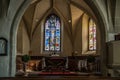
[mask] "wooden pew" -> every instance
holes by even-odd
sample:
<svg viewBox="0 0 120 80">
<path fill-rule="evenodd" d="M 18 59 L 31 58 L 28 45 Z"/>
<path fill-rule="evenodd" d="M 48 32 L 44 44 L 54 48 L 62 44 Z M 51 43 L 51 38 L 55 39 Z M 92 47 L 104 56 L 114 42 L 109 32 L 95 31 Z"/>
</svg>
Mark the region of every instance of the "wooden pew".
<svg viewBox="0 0 120 80">
<path fill-rule="evenodd" d="M 0 77 L 0 80 L 120 80 L 120 78 L 118 77 L 113 77 L 115 78 L 111 77 L 107 77 L 93 76 L 40 76 L 38 77 Z"/>
</svg>

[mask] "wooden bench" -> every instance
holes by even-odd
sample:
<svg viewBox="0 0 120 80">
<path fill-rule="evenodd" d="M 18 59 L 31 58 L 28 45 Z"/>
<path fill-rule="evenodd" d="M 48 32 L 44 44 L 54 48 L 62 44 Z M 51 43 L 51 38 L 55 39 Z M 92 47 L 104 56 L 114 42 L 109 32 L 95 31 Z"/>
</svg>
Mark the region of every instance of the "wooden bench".
<svg viewBox="0 0 120 80">
<path fill-rule="evenodd" d="M 1 77 L 0 80 L 120 80 L 119 76 L 118 78 L 116 77 L 117 78 L 113 77 L 115 78 L 111 77 L 107 77 L 93 76 L 42 76 L 38 77 Z"/>
</svg>

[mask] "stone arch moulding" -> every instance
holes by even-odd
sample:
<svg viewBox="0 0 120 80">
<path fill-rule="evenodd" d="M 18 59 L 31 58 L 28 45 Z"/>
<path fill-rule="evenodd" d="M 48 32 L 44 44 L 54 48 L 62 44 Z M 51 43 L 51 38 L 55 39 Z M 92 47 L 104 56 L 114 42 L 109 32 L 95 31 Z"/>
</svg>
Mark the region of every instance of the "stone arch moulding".
<svg viewBox="0 0 120 80">
<path fill-rule="evenodd" d="M 105 16 L 103 12 L 98 4 L 100 4 L 96 1 L 90 0 L 85 0 L 85 1 L 89 7 L 93 10 L 94 13 L 97 18 L 98 29 L 100 30 L 100 39 L 101 37 L 100 44 L 101 42 L 100 47 L 100 51 L 99 49 L 101 60 L 101 71 L 103 75 L 104 75 L 108 74 L 105 72 L 107 72 L 106 69 L 106 63 L 107 65 L 106 60 L 107 58 L 105 48 L 105 44 L 107 37 L 107 22 L 104 16 Z"/>
<path fill-rule="evenodd" d="M 10 64 L 9 75 L 11 76 L 15 76 L 15 71 L 16 73 L 15 66 L 15 60 L 16 56 L 15 58 L 16 52 L 16 39 L 17 35 L 14 33 L 17 33 L 17 29 L 22 16 L 31 3 L 32 0 L 24 0 L 23 2 L 16 12 L 16 13 L 12 22 L 10 33 L 10 62 L 9 66 Z M 103 21 L 103 18 L 105 20 L 103 16 L 100 15 L 103 15 L 99 13 L 102 13 L 98 10 L 97 5 L 94 4 L 96 3 L 91 2 L 93 1 L 87 0 L 89 1 L 85 0 L 86 3 L 90 2 L 92 4 L 88 5 L 91 6 L 89 5 L 96 7 L 93 9 L 99 11 L 94 14 L 99 15 L 99 19 L 97 19 L 101 21 L 99 25 L 102 26 L 103 26 L 100 30 L 101 32 L 103 30 L 105 33 L 104 29 L 105 31 L 104 27 L 105 29 Z M 104 33 L 100 35 L 104 37 L 104 39 L 102 39 L 101 43 L 103 44 L 100 46 L 105 47 L 105 34 Z M 104 58 L 103 55 L 104 57 L 103 53 L 105 53 L 105 51 L 103 50 L 99 52 L 101 52 L 102 53 L 101 57 Z M 105 66 L 105 64 L 102 65 Z M 104 68 L 103 70 L 105 70 Z"/>
<path fill-rule="evenodd" d="M 52 10 L 52 8 L 45 14 L 44 15 L 42 21 L 41 19 L 42 23 L 42 31 L 44 30 L 44 26 L 43 26 L 46 20 L 46 18 L 52 14 L 53 14 L 59 17 L 60 19 L 62 28 L 61 29 L 61 36 L 63 36 L 62 32 L 63 34 L 63 26 L 65 21 L 66 21 L 64 17 L 60 12 L 59 14 L 59 10 L 58 12 L 54 7 Z M 45 51 L 43 49 L 43 45 L 41 45 L 41 50 L 42 48 L 41 53 L 43 53 L 45 56 Z M 43 35 L 43 33 L 40 34 L 42 35 L 41 42 L 45 42 L 42 40 L 44 40 Z M 61 38 L 61 47 L 63 47 L 63 44 L 62 46 L 63 42 L 63 38 Z M 62 48 L 60 52 L 63 52 L 63 50 Z M 37 28 L 33 31 L 36 32 L 34 31 L 38 28 L 36 27 Z"/>
<path fill-rule="evenodd" d="M 16 39 L 17 35 L 16 35 L 18 27 L 19 24 L 22 17 L 22 16 L 31 3 L 33 1 L 31 0 L 24 0 L 17 10 L 15 14 L 11 24 L 10 35 L 10 54 L 9 58 L 10 56 L 9 64 L 10 68 L 9 69 L 9 76 L 14 77 L 16 72 L 16 65 L 15 67 L 16 63 L 15 64 L 16 56 Z"/>
</svg>

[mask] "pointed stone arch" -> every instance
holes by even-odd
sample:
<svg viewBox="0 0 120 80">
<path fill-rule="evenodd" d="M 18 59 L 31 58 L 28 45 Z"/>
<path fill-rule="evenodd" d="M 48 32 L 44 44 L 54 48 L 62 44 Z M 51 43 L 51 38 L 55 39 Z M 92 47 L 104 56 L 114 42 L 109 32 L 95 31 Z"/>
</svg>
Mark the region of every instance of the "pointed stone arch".
<svg viewBox="0 0 120 80">
<path fill-rule="evenodd" d="M 9 71 L 9 76 L 15 76 L 15 71 L 16 73 L 15 69 L 15 65 L 16 53 L 16 39 L 17 35 L 16 35 L 18 27 L 20 21 L 22 16 L 27 8 L 31 3 L 32 0 L 24 0 L 20 6 L 19 6 L 18 10 L 17 10 L 13 20 L 12 19 L 12 23 L 10 33 L 10 46 L 9 44 L 10 48 L 10 53 L 9 51 L 10 55 L 9 66 L 10 66 Z M 101 40 L 101 44 L 100 44 L 102 48 L 103 48 L 105 49 L 100 49 L 100 50 L 102 61 L 101 61 L 102 66 L 103 66 L 102 71 L 104 73 L 106 72 L 105 67 L 106 65 L 105 58 L 106 58 L 105 45 L 106 37 L 107 37 L 106 33 L 107 31 L 105 27 L 106 24 L 105 25 L 104 21 L 106 22 L 106 20 L 105 20 L 103 15 L 105 15 L 101 13 L 103 12 L 99 10 L 98 6 L 96 1 L 93 2 L 92 0 L 85 0 L 85 1 L 93 11 L 98 18 L 98 21 L 95 21 L 98 23 L 99 27 L 101 33 L 100 38 L 102 38 Z M 102 63 L 103 62 L 105 62 L 105 63 Z M 98 22 L 99 20 L 99 24 Z M 90 7 L 91 6 L 93 7 Z"/>
<path fill-rule="evenodd" d="M 106 43 L 105 42 L 107 41 L 107 37 L 108 33 L 107 35 L 108 29 L 107 23 L 109 22 L 106 21 L 104 16 L 106 15 L 102 12 L 102 11 L 100 7 L 101 6 L 99 6 L 97 1 L 87 0 L 85 0 L 85 1 L 93 11 L 95 15 L 97 18 L 96 20 L 95 18 L 95 22 L 97 23 L 98 28 L 100 32 L 100 39 L 99 37 L 100 41 L 100 45 L 99 43 L 100 46 L 99 51 L 96 51 L 100 53 L 101 61 L 101 71 L 103 75 L 106 75 L 107 70 L 106 72 L 107 59 L 106 61 L 107 57 L 106 55 L 107 55 L 105 48 L 106 50 L 105 46 L 106 48 Z"/>
<path fill-rule="evenodd" d="M 9 65 L 9 73 L 8 71 L 9 76 L 12 76 L 10 77 L 15 76 L 16 70 L 16 41 L 17 37 L 16 39 L 17 35 L 16 36 L 17 32 L 18 26 L 23 15 L 25 11 L 31 3 L 31 0 L 26 0 L 24 1 L 23 1 L 17 10 L 11 24 L 10 37 L 10 50 L 9 55 L 10 53 L 9 58 L 10 56 Z"/>
</svg>

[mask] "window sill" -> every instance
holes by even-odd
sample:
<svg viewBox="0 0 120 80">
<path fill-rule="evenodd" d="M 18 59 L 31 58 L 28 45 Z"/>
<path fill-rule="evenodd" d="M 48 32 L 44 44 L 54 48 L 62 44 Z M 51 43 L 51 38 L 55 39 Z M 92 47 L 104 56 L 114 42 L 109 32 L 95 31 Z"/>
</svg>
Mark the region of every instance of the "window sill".
<svg viewBox="0 0 120 80">
<path fill-rule="evenodd" d="M 93 54 L 91 55 L 96 55 L 96 51 L 87 51 L 82 54 L 84 55 L 88 55 Z"/>
</svg>

